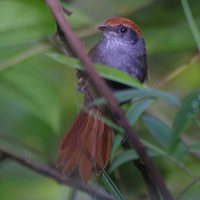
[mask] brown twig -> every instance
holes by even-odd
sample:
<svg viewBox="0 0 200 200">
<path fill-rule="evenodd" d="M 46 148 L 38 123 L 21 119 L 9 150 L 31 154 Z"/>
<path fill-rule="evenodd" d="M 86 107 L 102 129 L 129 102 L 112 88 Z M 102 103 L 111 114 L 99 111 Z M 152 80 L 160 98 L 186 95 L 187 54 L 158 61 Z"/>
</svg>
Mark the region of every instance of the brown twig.
<svg viewBox="0 0 200 200">
<path fill-rule="evenodd" d="M 159 192 L 155 184 L 154 185 L 153 177 L 150 176 L 146 169 L 146 168 L 140 160 L 137 160 L 133 161 L 133 162 L 135 166 L 138 170 L 143 178 L 144 181 L 146 185 L 151 200 L 159 200 L 161 199 L 160 196 Z"/>
<path fill-rule="evenodd" d="M 108 194 L 103 191 L 101 191 L 81 183 L 78 183 L 77 180 L 75 180 L 69 177 L 65 176 L 60 172 L 52 167 L 45 165 L 40 164 L 36 162 L 14 154 L 0 147 L 0 161 L 2 161 L 6 159 L 10 159 L 15 161 L 24 166 L 40 174 L 48 177 L 51 178 L 61 184 L 70 186 L 82 191 L 85 192 L 91 196 L 101 200 L 114 200 L 114 198 Z"/>
<path fill-rule="evenodd" d="M 146 152 L 145 148 L 138 138 L 136 133 L 131 127 L 127 121 L 124 114 L 117 101 L 113 96 L 112 93 L 104 81 L 98 75 L 95 70 L 92 62 L 86 53 L 85 49 L 64 17 L 63 13 L 62 8 L 58 0 L 45 0 L 55 18 L 56 22 L 62 30 L 65 38 L 72 53 L 77 56 L 88 74 L 89 75 L 94 86 L 101 96 L 105 97 L 107 101 L 108 106 L 111 112 L 117 121 L 125 131 L 130 141 L 132 147 L 135 148 L 141 159 L 146 168 L 146 169 L 150 176 L 154 177 L 154 180 L 162 195 L 164 200 L 174 200 L 171 194 L 167 188 L 159 173 L 155 168 L 152 162 L 148 156 Z"/>
<path fill-rule="evenodd" d="M 153 176 L 152 178 L 146 169 L 145 165 L 142 163 L 140 159 L 136 159 L 138 160 L 133 160 L 132 162 L 136 168 L 137 168 L 140 173 L 141 177 L 142 175 L 143 180 L 146 185 L 149 195 L 151 200 L 159 200 L 161 199 L 160 196 L 158 189 L 155 184 L 153 180 Z M 126 138 L 122 145 L 124 148 L 126 150 L 131 148 L 129 143 Z"/>
</svg>

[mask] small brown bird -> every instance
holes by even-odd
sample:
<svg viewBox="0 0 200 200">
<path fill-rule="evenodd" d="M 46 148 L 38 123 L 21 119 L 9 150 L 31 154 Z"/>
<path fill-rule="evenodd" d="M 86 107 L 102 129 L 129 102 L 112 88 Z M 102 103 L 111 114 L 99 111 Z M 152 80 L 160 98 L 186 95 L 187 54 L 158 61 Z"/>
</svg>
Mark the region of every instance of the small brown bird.
<svg viewBox="0 0 200 200">
<path fill-rule="evenodd" d="M 97 172 L 101 172 L 108 165 L 112 144 L 112 129 L 102 120 L 103 110 L 100 106 L 93 106 L 87 111 L 82 110 L 78 115 L 62 141 L 59 151 L 58 165 L 62 166 L 63 172 L 68 175 L 78 168 L 82 181 L 86 183 L 91 175 L 93 168 L 95 168 Z M 120 17 L 113 17 L 106 20 L 104 24 L 99 26 L 99 30 L 103 31 L 103 36 L 100 42 L 95 47 L 90 50 L 89 55 L 93 62 L 107 65 L 122 71 L 132 76 L 141 82 L 144 82 L 147 78 L 147 70 L 146 51 L 142 33 L 138 26 L 135 23 L 128 19 Z M 77 71 L 78 82 L 77 89 L 84 94 L 84 106 L 86 106 L 94 100 L 97 96 L 95 89 L 92 85 L 88 76 L 82 71 Z M 127 87 L 112 81 L 107 81 L 110 88 L 115 91 Z"/>
</svg>

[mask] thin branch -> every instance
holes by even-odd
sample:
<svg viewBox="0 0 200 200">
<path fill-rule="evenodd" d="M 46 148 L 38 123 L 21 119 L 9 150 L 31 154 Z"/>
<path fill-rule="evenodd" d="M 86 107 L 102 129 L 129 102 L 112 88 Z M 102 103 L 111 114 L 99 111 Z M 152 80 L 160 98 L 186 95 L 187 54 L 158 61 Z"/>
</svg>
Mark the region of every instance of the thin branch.
<svg viewBox="0 0 200 200">
<path fill-rule="evenodd" d="M 46 43 L 42 43 L 42 44 L 35 46 L 25 50 L 26 51 L 21 52 L 14 56 L 8 59 L 7 61 L 0 63 L 0 72 L 4 71 L 17 64 L 31 57 L 44 52 L 50 49 L 52 47 Z"/>
<path fill-rule="evenodd" d="M 159 200 L 161 199 L 160 196 L 159 192 L 157 188 L 154 183 L 153 179 L 154 178 L 150 176 L 147 171 L 145 167 L 141 162 L 140 160 L 137 160 L 133 161 L 133 162 L 135 166 L 139 171 L 141 173 L 141 177 L 142 176 L 145 183 L 148 191 L 149 191 L 150 199 L 153 200 Z"/>
<path fill-rule="evenodd" d="M 188 189 L 192 189 L 190 188 L 196 184 L 196 183 L 200 181 L 200 177 L 196 177 L 198 178 L 193 179 L 191 183 L 190 183 L 180 192 L 176 198 L 176 200 L 181 200 L 181 198 L 190 190 Z"/>
<path fill-rule="evenodd" d="M 103 191 L 98 190 L 88 185 L 88 186 L 84 184 L 78 182 L 72 178 L 68 177 L 64 175 L 60 172 L 52 167 L 40 164 L 34 161 L 28 159 L 21 156 L 16 155 L 0 147 L 0 161 L 7 159 L 13 160 L 22 165 L 36 172 L 37 173 L 45 176 L 51 178 L 61 184 L 70 186 L 87 193 L 88 194 L 93 197 L 95 197 L 100 200 L 114 200 L 114 198 L 108 194 Z"/>
<path fill-rule="evenodd" d="M 156 83 L 154 87 L 159 88 L 173 80 L 175 78 L 188 68 L 189 66 L 195 62 L 200 59 L 200 53 L 195 54 L 190 60 L 189 60 L 185 63 L 183 64 L 172 72 L 164 77 Z"/>
<path fill-rule="evenodd" d="M 67 21 L 66 20 L 63 14 L 62 8 L 58 0 L 45 0 L 55 18 L 56 22 L 62 30 L 66 41 L 67 41 L 71 52 L 77 56 L 88 74 L 89 75 L 94 86 L 101 96 L 104 96 L 107 101 L 109 109 L 117 121 L 124 129 L 130 141 L 132 147 L 135 148 L 141 159 L 146 168 L 146 169 L 150 176 L 154 177 L 154 180 L 162 195 L 164 200 L 174 200 L 171 194 L 167 188 L 159 173 L 155 168 L 152 162 L 148 156 L 146 152 L 145 148 L 138 138 L 136 133 L 131 127 L 127 121 L 124 114 L 117 101 L 113 96 L 112 93 L 106 84 L 104 80 L 99 77 L 95 70 L 92 62 L 86 53 L 84 46 L 82 44 L 77 37 Z"/>
<path fill-rule="evenodd" d="M 143 179 L 145 183 L 151 200 L 159 200 L 161 199 L 160 196 L 158 189 L 155 184 L 153 180 L 153 176 L 152 178 L 146 169 L 145 165 L 138 159 L 132 162 L 133 164 L 138 170 L 143 178 Z M 125 142 L 121 145 L 125 148 L 123 149 L 130 149 L 130 146 L 127 140 L 125 140 Z"/>
</svg>

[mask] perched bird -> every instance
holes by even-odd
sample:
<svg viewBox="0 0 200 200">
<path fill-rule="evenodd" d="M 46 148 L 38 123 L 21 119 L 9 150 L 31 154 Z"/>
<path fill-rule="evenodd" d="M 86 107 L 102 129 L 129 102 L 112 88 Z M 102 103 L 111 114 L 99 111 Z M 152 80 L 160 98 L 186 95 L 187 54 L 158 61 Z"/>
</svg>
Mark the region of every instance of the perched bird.
<svg viewBox="0 0 200 200">
<path fill-rule="evenodd" d="M 58 161 L 58 165 L 61 165 L 64 173 L 68 175 L 78 168 L 82 181 L 86 183 L 91 175 L 93 168 L 98 172 L 100 172 L 108 165 L 112 144 L 112 130 L 102 119 L 104 112 L 102 108 L 98 106 L 92 106 L 88 111 L 82 110 L 80 112 L 74 121 L 71 127 L 62 141 L 59 150 Z M 99 30 L 103 32 L 103 36 L 96 46 L 89 51 L 89 55 L 93 62 L 107 65 L 122 71 L 130 75 L 141 82 L 144 82 L 147 78 L 147 66 L 146 51 L 142 33 L 138 26 L 130 20 L 122 17 L 114 17 L 106 20 L 103 25 L 99 25 Z M 77 71 L 78 82 L 77 89 L 84 94 L 84 106 L 86 106 L 94 100 L 97 96 L 96 92 L 91 83 L 89 78 L 86 73 L 82 71 Z M 125 88 L 127 86 L 111 81 L 107 81 L 108 86 L 114 91 Z"/>
</svg>

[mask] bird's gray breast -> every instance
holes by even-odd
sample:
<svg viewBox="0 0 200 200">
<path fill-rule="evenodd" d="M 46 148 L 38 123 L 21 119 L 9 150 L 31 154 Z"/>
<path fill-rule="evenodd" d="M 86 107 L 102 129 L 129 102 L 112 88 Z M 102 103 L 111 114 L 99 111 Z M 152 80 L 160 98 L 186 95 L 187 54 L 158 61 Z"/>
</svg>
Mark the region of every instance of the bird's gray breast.
<svg viewBox="0 0 200 200">
<path fill-rule="evenodd" d="M 104 64 L 122 71 L 128 74 L 141 81 L 142 82 L 146 79 L 147 73 L 146 52 L 143 41 L 138 41 L 137 45 L 132 46 L 134 45 L 124 43 L 120 44 L 113 44 L 102 42 L 101 42 L 89 52 L 89 54 L 93 61 L 97 63 Z"/>
</svg>

